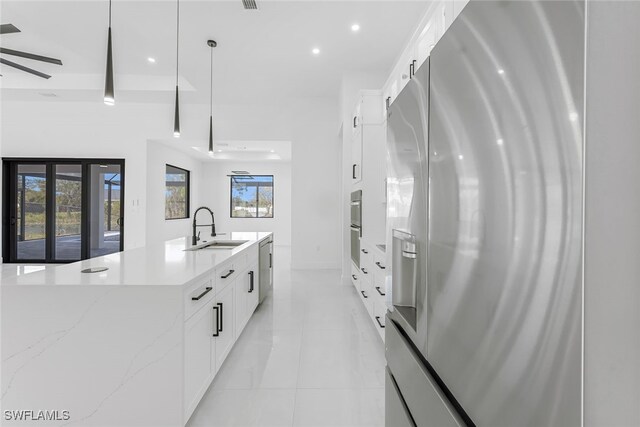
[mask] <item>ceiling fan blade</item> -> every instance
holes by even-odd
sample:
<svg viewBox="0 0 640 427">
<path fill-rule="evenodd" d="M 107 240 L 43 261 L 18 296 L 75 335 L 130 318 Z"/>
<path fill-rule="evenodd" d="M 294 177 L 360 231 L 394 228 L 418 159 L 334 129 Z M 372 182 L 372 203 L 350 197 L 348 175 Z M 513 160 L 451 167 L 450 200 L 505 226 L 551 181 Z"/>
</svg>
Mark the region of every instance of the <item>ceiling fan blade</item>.
<svg viewBox="0 0 640 427">
<path fill-rule="evenodd" d="M 33 54 L 21 51 L 14 50 L 0 47 L 0 52 L 9 55 L 16 56 L 28 59 L 55 64 L 58 65 L 62 65 L 61 60 L 54 58 Z"/>
<path fill-rule="evenodd" d="M 1 24 L 0 27 L 0 34 L 4 34 L 15 33 L 20 32 L 20 30 L 12 24 Z"/>
<path fill-rule="evenodd" d="M 51 76 L 33 69 L 24 66 L 5 59 L 4 58 L 0 58 L 0 64 L 2 64 L 10 66 L 25 72 L 30 73 L 39 77 L 46 78 L 44 79 L 49 79 Z"/>
</svg>

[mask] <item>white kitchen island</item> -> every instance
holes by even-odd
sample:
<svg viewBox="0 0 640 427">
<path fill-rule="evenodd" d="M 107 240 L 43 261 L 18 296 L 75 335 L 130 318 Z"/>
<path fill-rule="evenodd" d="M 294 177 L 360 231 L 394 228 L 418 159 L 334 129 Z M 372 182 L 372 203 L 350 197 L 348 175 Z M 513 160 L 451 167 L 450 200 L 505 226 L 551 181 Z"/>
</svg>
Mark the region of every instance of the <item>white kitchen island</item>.
<svg viewBox="0 0 640 427">
<path fill-rule="evenodd" d="M 189 238 L 171 240 L 162 245 L 141 248 L 9 278 L 1 284 L 1 387 L 2 425 L 83 426 L 184 426 L 258 304 L 258 250 L 260 242 L 272 236 L 270 232 L 235 232 L 215 239 L 247 242 L 231 249 L 194 249 Z M 106 272 L 82 273 L 85 268 L 106 267 Z M 41 416 L 60 419 L 48 421 L 33 420 Z M 18 416 L 30 417 L 22 421 L 14 420 Z M 198 248 L 211 242 L 199 242 Z"/>
</svg>

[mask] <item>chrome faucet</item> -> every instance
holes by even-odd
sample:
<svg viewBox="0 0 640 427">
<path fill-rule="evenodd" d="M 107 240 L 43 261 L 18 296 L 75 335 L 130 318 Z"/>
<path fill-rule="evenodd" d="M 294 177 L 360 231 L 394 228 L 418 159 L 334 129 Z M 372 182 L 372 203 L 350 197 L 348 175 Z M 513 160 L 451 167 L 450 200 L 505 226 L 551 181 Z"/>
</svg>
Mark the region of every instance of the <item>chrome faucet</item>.
<svg viewBox="0 0 640 427">
<path fill-rule="evenodd" d="M 194 213 L 193 218 L 193 226 L 192 245 L 196 245 L 200 239 L 199 234 L 201 233 L 196 234 L 196 227 L 211 226 L 211 236 L 214 237 L 216 236 L 215 225 L 215 221 L 213 212 L 207 207 L 202 206 L 198 208 Z M 210 214 L 212 219 L 212 223 L 210 224 L 198 225 L 196 220 L 198 212 L 203 209 L 208 211 Z"/>
</svg>

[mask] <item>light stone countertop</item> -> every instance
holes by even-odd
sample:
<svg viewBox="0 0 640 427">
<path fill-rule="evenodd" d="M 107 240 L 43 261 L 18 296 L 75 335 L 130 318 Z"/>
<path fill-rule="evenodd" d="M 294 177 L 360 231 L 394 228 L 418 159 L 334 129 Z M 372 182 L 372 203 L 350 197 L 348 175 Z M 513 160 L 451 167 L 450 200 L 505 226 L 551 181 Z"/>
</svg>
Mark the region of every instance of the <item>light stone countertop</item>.
<svg viewBox="0 0 640 427">
<path fill-rule="evenodd" d="M 247 240 L 247 242 L 232 249 L 207 249 L 192 251 L 184 251 L 192 247 L 191 236 L 170 240 L 162 244 L 138 248 L 78 262 L 56 266 L 35 266 L 29 274 L 29 266 L 9 267 L 3 269 L 1 286 L 36 285 L 59 286 L 100 285 L 180 286 L 212 271 L 219 265 L 235 255 L 270 236 L 272 232 L 231 232 L 207 241 L 220 240 Z M 81 273 L 81 270 L 91 267 L 107 267 L 108 271 L 97 273 Z M 204 238 L 198 246 L 206 245 Z"/>
</svg>

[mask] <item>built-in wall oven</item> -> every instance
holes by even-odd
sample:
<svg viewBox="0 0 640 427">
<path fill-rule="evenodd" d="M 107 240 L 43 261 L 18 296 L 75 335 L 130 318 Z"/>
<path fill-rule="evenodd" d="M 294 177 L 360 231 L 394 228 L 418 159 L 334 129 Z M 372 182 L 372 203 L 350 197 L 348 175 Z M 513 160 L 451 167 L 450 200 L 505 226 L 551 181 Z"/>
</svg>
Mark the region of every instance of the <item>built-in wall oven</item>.
<svg viewBox="0 0 640 427">
<path fill-rule="evenodd" d="M 360 267 L 360 238 L 362 235 L 362 190 L 351 192 L 350 210 L 351 214 L 350 223 L 351 249 L 351 259 L 359 269 Z"/>
</svg>

